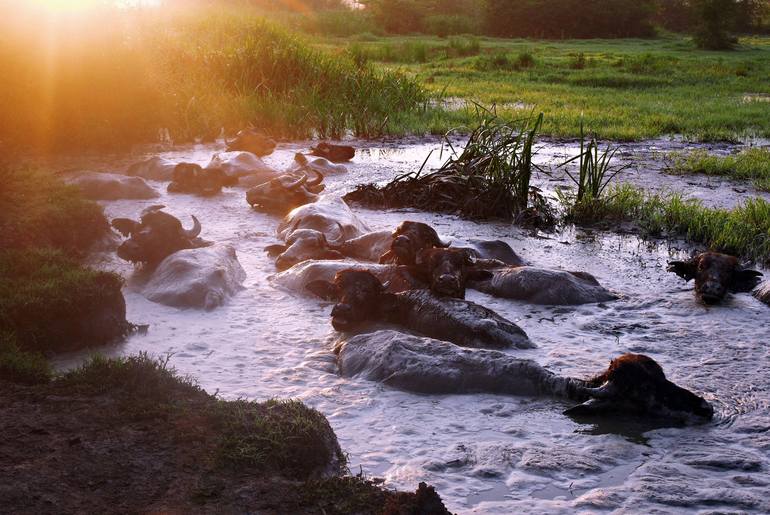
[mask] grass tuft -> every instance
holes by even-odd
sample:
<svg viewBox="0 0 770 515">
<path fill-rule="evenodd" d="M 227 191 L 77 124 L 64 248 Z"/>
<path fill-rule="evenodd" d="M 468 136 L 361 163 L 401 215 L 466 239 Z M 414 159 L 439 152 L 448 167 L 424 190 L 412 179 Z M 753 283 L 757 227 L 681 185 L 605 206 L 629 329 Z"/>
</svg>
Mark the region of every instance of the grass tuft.
<svg viewBox="0 0 770 515">
<path fill-rule="evenodd" d="M 0 326 L 15 333 L 20 347 L 25 350 L 62 351 L 103 344 L 125 335 L 131 329 L 125 318 L 125 304 L 121 291 L 123 280 L 115 273 L 96 271 L 82 267 L 77 262 L 58 251 L 46 249 L 0 250 Z"/>
<path fill-rule="evenodd" d="M 25 352 L 19 349 L 14 336 L 4 331 L 0 333 L 0 380 L 29 385 L 48 383 L 52 377 L 52 369 L 49 363 L 41 354 L 33 352 Z"/>
<path fill-rule="evenodd" d="M 703 174 L 713 176 L 721 176 L 741 180 L 753 180 L 756 187 L 764 191 L 770 191 L 770 148 L 754 148 L 743 150 L 735 154 L 727 156 L 718 156 L 710 154 L 705 150 L 700 149 L 689 153 L 676 153 L 670 156 L 669 172 L 679 174 Z"/>
<path fill-rule="evenodd" d="M 705 245 L 709 249 L 735 255 L 762 263 L 770 263 L 770 203 L 760 198 L 750 199 L 732 210 L 707 208 L 698 199 L 688 199 L 680 194 L 651 194 L 630 185 L 626 184 L 610 188 L 604 197 L 583 203 L 571 213 L 571 220 L 581 224 L 626 222 L 636 225 L 650 236 L 682 237 L 691 242 Z"/>
<path fill-rule="evenodd" d="M 238 400 L 234 401 L 219 401 L 214 408 L 213 415 L 222 437 L 219 447 L 218 458 L 226 466 L 240 468 L 254 468 L 267 471 L 279 471 L 287 476 L 305 479 L 311 476 L 337 474 L 344 468 L 345 457 L 338 445 L 336 437 L 327 420 L 322 414 L 298 401 L 290 400 L 283 401 L 271 400 L 261 403 Z"/>
</svg>

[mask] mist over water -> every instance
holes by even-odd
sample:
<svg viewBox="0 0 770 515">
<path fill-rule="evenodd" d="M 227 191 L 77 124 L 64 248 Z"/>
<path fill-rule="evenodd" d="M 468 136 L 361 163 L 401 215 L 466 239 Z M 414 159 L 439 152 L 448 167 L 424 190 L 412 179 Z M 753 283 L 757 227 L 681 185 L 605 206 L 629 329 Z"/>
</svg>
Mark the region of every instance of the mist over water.
<svg viewBox="0 0 770 515">
<path fill-rule="evenodd" d="M 104 202 L 107 217 L 136 217 L 148 205 L 163 204 L 189 228 L 191 213 L 201 220 L 204 239 L 233 245 L 247 274 L 245 288 L 224 306 L 210 312 L 171 308 L 147 301 L 130 281 L 134 268 L 111 254 L 94 255 L 94 265 L 119 272 L 129 280 L 125 292 L 130 322 L 149 325 L 149 332 L 100 351 L 109 355 L 168 354 L 179 373 L 194 376 L 205 390 L 229 399 L 298 398 L 327 416 L 349 457 L 351 472 L 384 478 L 388 487 L 413 491 L 420 480 L 435 485 L 451 511 L 465 513 L 560 512 L 622 510 L 637 512 L 770 512 L 770 309 L 746 293 L 730 296 L 721 306 L 707 307 L 696 302 L 690 285 L 665 270 L 667 259 L 687 257 L 690 248 L 682 244 L 652 244 L 633 237 L 568 230 L 554 234 L 531 235 L 509 224 L 468 222 L 452 216 L 404 210 L 386 212 L 353 208 L 372 230 L 391 229 L 406 218 L 432 224 L 443 238 L 505 239 L 523 258 L 538 266 L 591 272 L 604 285 L 622 296 L 619 300 L 597 305 L 550 307 L 494 298 L 469 289 L 468 299 L 487 306 L 520 325 L 539 348 L 507 352 L 539 362 L 558 374 L 587 378 L 604 370 L 611 359 L 625 352 L 645 353 L 659 361 L 670 380 L 703 396 L 715 406 L 715 421 L 702 426 L 665 428 L 634 421 L 576 422 L 560 413 L 570 404 L 553 399 L 481 395 L 416 395 L 363 380 L 338 377 L 331 349 L 339 337 L 330 325 L 330 304 L 276 288 L 269 278 L 277 272 L 262 248 L 276 242 L 275 230 L 281 218 L 252 211 L 246 203 L 244 189 L 228 189 L 214 198 L 165 194 L 165 184 L 152 183 L 164 196 L 154 200 Z M 419 167 L 437 140 L 405 140 L 388 144 L 364 144 L 346 175 L 326 177 L 327 193 L 341 195 L 360 183 L 385 180 Z M 639 164 L 621 178 L 648 187 L 686 191 L 714 205 L 730 206 L 755 192 L 718 179 L 661 175 L 662 162 L 650 146 L 685 146 L 678 142 L 630 144 L 624 157 Z M 194 146 L 164 152 L 162 157 L 205 164 L 220 146 Z M 306 148 L 305 144 L 283 145 L 265 161 L 279 169 L 289 166 L 294 152 Z M 538 161 L 542 163 L 575 152 L 578 144 L 545 143 Z M 126 159 L 88 163 L 82 165 L 105 171 L 123 171 Z M 88 354 L 82 353 L 61 357 L 59 367 L 74 367 Z M 538 174 L 536 184 L 551 192 L 559 178 Z M 435 151 L 425 167 L 437 167 L 446 156 Z"/>
</svg>

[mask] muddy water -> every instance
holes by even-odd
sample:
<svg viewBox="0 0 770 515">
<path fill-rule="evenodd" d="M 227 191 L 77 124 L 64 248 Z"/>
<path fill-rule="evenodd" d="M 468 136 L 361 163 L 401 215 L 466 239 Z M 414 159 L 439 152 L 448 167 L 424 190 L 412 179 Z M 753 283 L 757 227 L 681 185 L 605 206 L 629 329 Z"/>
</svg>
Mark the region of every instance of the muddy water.
<svg viewBox="0 0 770 515">
<path fill-rule="evenodd" d="M 331 348 L 338 337 L 329 324 L 330 305 L 274 288 L 269 277 L 276 272 L 262 248 L 274 242 L 278 218 L 249 210 L 242 190 L 229 190 L 214 199 L 164 194 L 160 201 L 182 220 L 194 213 L 202 220 L 204 238 L 234 245 L 247 275 L 246 288 L 223 307 L 211 312 L 177 310 L 149 302 L 129 284 L 125 292 L 131 322 L 150 324 L 149 332 L 103 351 L 114 356 L 146 351 L 154 355 L 172 354 L 171 363 L 182 373 L 194 376 L 206 390 L 226 398 L 298 398 L 326 414 L 349 456 L 351 471 L 384 478 L 390 488 L 413 489 L 420 480 L 436 485 L 452 512 L 483 513 L 606 511 L 656 512 L 770 512 L 770 310 L 747 294 L 734 295 L 723 306 L 707 308 L 695 302 L 690 287 L 664 270 L 667 259 L 687 255 L 673 245 L 651 245 L 628 236 L 598 235 L 572 231 L 536 238 L 506 224 L 465 222 L 450 216 L 407 211 L 389 212 L 355 210 L 375 230 L 393 227 L 405 218 L 432 223 L 445 238 L 501 238 L 535 265 L 589 271 L 605 285 L 621 294 L 621 300 L 605 304 L 574 307 L 533 306 L 469 291 L 469 298 L 498 311 L 524 328 L 539 349 L 510 352 L 536 360 L 562 375 L 589 376 L 605 368 L 611 358 L 625 352 L 647 353 L 657 359 L 673 381 L 706 397 L 716 407 L 716 419 L 708 425 L 684 428 L 659 428 L 627 422 L 580 424 L 560 414 L 569 405 L 557 400 L 486 395 L 427 396 L 404 393 L 368 381 L 337 377 Z M 435 142 L 421 140 L 367 146 L 350 167 L 350 174 L 326 179 L 330 193 L 343 193 L 359 182 L 380 181 L 419 166 Z M 690 186 L 684 179 L 641 170 L 626 176 L 641 183 L 702 194 L 717 205 L 730 205 L 745 195 L 727 187 Z M 104 203 L 108 216 L 135 216 L 152 201 L 120 201 Z M 205 163 L 215 148 L 198 146 L 166 152 L 165 157 Z M 110 254 L 93 256 L 95 264 L 130 277 L 133 269 Z M 282 169 L 298 146 L 283 146 L 266 161 Z M 60 359 L 61 368 L 79 363 L 83 353 Z M 570 145 L 550 145 L 551 156 L 570 151 Z M 118 171 L 122 164 L 115 164 L 91 163 L 93 168 Z M 441 162 L 437 151 L 427 166 Z"/>
</svg>

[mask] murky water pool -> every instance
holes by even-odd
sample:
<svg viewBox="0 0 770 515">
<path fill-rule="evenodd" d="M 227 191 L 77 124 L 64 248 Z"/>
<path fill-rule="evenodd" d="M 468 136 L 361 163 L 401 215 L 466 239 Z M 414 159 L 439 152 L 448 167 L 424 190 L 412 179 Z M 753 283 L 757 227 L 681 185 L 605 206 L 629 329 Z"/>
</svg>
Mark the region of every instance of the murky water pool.
<svg viewBox="0 0 770 515">
<path fill-rule="evenodd" d="M 274 242 L 279 218 L 250 210 L 243 190 L 231 189 L 214 198 L 165 194 L 165 184 L 154 183 L 164 196 L 156 200 L 104 202 L 108 217 L 137 216 L 146 205 L 162 203 L 189 227 L 189 214 L 196 214 L 203 224 L 202 238 L 234 245 L 247 275 L 246 288 L 222 307 L 211 312 L 180 310 L 151 303 L 130 285 L 125 289 L 129 321 L 150 325 L 148 333 L 100 351 L 110 355 L 168 354 L 179 373 L 193 375 L 206 390 L 226 398 L 298 398 L 326 414 L 350 458 L 350 470 L 384 478 L 388 487 L 413 490 L 420 480 L 435 485 L 450 509 L 460 513 L 579 512 L 620 511 L 658 513 L 717 513 L 770 512 L 770 309 L 747 294 L 734 295 L 717 308 L 696 304 L 690 285 L 664 270 L 667 259 L 685 257 L 685 245 L 653 245 L 629 236 L 587 234 L 570 230 L 552 235 L 531 236 L 508 224 L 471 222 L 444 215 L 407 211 L 380 212 L 355 209 L 373 230 L 392 228 L 406 218 L 433 224 L 444 238 L 502 238 L 534 265 L 587 271 L 622 296 L 617 302 L 575 307 L 546 307 L 499 299 L 469 290 L 468 298 L 491 308 L 522 326 L 539 348 L 509 352 L 536 360 L 559 374 L 586 377 L 603 370 L 611 359 L 625 352 L 646 353 L 660 362 L 671 380 L 706 397 L 718 412 L 712 424 L 683 428 L 650 428 L 620 421 L 581 425 L 561 414 L 568 405 L 558 400 L 490 395 L 415 395 L 363 380 L 338 377 L 331 349 L 338 336 L 330 326 L 330 305 L 275 288 L 269 279 L 276 271 L 262 248 Z M 344 193 L 360 182 L 382 181 L 420 166 L 436 140 L 406 140 L 391 144 L 366 144 L 346 175 L 326 178 L 328 193 Z M 717 205 L 731 205 L 754 192 L 721 180 L 661 175 L 650 145 L 636 145 L 626 155 L 644 165 L 622 178 L 645 186 L 683 190 Z M 217 146 L 195 146 L 163 152 L 165 158 L 206 163 Z M 265 161 L 282 170 L 305 144 L 283 145 Z M 130 277 L 134 269 L 110 254 L 94 255 L 94 264 Z M 541 163 L 574 152 L 575 144 L 544 144 Z M 123 159 L 87 165 L 106 171 L 121 171 L 127 162 Z M 71 367 L 82 361 L 84 352 L 60 358 L 59 367 Z M 437 166 L 443 158 L 436 151 L 426 166 Z M 539 175 L 538 184 L 549 185 L 554 178 Z"/>
</svg>

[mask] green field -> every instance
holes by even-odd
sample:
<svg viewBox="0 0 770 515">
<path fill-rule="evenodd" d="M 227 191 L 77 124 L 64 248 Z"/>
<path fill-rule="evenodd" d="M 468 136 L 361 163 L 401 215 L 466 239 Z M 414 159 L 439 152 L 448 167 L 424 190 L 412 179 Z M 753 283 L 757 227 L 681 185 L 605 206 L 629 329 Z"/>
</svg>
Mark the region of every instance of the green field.
<svg viewBox="0 0 770 515">
<path fill-rule="evenodd" d="M 476 108 L 462 100 L 496 107 L 498 114 L 519 118 L 533 111 L 546 113 L 542 134 L 558 137 L 579 136 L 580 118 L 584 118 L 586 127 L 603 139 L 636 140 L 676 134 L 699 140 L 739 140 L 754 136 L 770 138 L 770 37 L 743 38 L 737 50 L 724 52 L 697 51 L 689 38 L 674 36 L 658 39 L 539 41 L 468 37 L 442 38 L 424 36 L 406 37 L 377 37 L 364 35 L 351 38 L 324 39 L 316 45 L 332 52 L 351 55 L 357 62 L 370 62 L 389 70 L 399 70 L 417 78 L 432 95 L 449 100 L 449 111 L 428 109 L 413 118 L 410 125 L 391 128 L 396 132 L 419 132 L 423 130 L 439 133 L 461 124 L 472 124 Z"/>
</svg>

